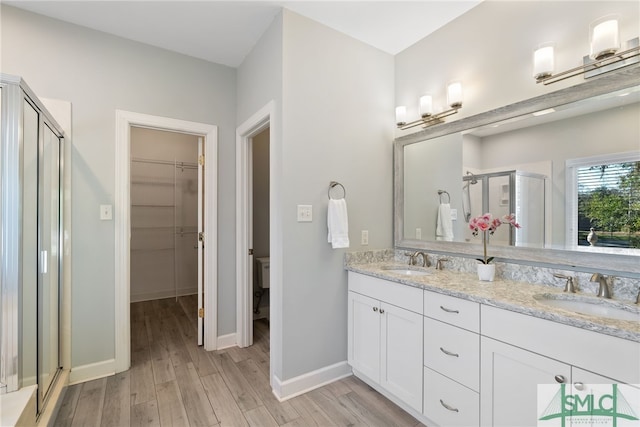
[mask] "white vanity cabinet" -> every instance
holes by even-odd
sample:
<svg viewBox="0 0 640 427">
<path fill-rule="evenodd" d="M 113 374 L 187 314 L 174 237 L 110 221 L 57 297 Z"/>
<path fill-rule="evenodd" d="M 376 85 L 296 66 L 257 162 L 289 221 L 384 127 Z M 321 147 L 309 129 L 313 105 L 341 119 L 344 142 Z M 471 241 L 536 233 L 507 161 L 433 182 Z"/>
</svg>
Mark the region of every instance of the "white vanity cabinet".
<svg viewBox="0 0 640 427">
<path fill-rule="evenodd" d="M 607 390 L 596 384 L 640 384 L 640 343 L 537 317 L 516 312 L 350 271 L 348 283 L 348 361 L 356 375 L 398 404 L 423 423 L 442 427 L 536 426 L 545 408 L 538 404 L 538 385 L 565 383 L 567 392 L 574 393 L 578 390 Z M 634 388 L 633 399 L 640 395 L 640 391 Z"/>
<path fill-rule="evenodd" d="M 480 361 L 479 304 L 446 295 L 424 291 L 424 373 L 423 396 L 423 414 L 429 419 L 441 426 L 463 426 L 467 427 L 479 425 L 479 367 Z"/>
<path fill-rule="evenodd" d="M 592 384 L 638 384 L 640 380 L 640 343 L 630 341 L 582 329 L 482 305 L 481 371 L 481 426 L 527 426 L 536 425 L 543 409 L 538 406 L 538 384 L 551 384 L 566 383 L 572 387 L 588 389 Z"/>
<path fill-rule="evenodd" d="M 423 331 L 422 304 L 422 289 L 349 272 L 348 313 L 348 363 L 352 366 L 354 373 L 367 381 L 372 382 L 418 412 L 422 412 L 422 335 Z"/>
<path fill-rule="evenodd" d="M 569 382 L 571 377 L 571 369 L 570 365 L 494 340 L 482 337 L 482 353 L 482 422 L 483 426 L 499 426 L 512 427 L 537 425 L 539 416 L 537 402 L 538 384 L 556 384 L 555 376 Z"/>
</svg>

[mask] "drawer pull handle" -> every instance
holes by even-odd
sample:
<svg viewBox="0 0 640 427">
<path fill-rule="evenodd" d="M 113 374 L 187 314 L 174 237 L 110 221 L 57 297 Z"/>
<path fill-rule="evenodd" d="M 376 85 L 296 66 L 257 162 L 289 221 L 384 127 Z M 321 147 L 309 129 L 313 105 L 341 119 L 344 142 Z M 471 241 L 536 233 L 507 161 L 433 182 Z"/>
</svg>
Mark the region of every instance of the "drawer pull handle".
<svg viewBox="0 0 640 427">
<path fill-rule="evenodd" d="M 440 306 L 441 309 L 446 312 L 451 313 L 459 314 L 459 311 L 458 310 L 454 310 L 446 308 L 442 306 Z"/>
<path fill-rule="evenodd" d="M 459 354 L 454 353 L 446 350 L 441 347 L 440 346 L 440 350 L 445 354 L 449 356 L 459 357 Z"/>
<path fill-rule="evenodd" d="M 574 385 L 575 389 L 581 391 L 585 388 L 583 383 L 581 382 L 575 382 Z"/>
<path fill-rule="evenodd" d="M 456 408 L 450 406 L 445 403 L 444 403 L 442 399 L 440 399 L 440 402 L 443 407 L 448 410 L 454 412 L 458 412 L 460 411 Z"/>
<path fill-rule="evenodd" d="M 385 310 L 381 308 L 380 310 L 380 314 L 382 314 L 386 311 Z"/>
<path fill-rule="evenodd" d="M 373 307 L 373 311 L 376 312 L 378 311 L 378 307 Z"/>
<path fill-rule="evenodd" d="M 556 382 L 561 383 L 565 383 L 566 380 L 564 376 L 562 375 L 555 375 L 554 379 L 555 377 Z"/>
</svg>

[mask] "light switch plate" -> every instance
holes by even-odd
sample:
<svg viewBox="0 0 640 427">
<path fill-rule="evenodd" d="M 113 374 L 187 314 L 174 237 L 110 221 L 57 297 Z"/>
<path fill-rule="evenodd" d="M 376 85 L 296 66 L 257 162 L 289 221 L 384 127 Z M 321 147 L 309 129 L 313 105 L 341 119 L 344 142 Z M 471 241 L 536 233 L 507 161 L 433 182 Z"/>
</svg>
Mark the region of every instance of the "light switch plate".
<svg viewBox="0 0 640 427">
<path fill-rule="evenodd" d="M 100 220 L 112 220 L 112 205 L 100 205 Z"/>
<path fill-rule="evenodd" d="M 451 209 L 451 220 L 457 220 L 458 216 L 457 209 Z"/>
<path fill-rule="evenodd" d="M 312 205 L 297 205 L 297 221 L 300 222 L 312 222 Z"/>
</svg>

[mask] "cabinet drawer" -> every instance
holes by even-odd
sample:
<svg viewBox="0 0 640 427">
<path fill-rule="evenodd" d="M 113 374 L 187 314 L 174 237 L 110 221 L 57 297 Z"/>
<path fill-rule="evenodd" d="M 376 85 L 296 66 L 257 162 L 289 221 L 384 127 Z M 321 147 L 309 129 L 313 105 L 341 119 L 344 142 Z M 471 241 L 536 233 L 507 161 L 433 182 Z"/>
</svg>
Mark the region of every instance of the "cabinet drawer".
<svg viewBox="0 0 640 427">
<path fill-rule="evenodd" d="M 479 394 L 435 372 L 428 368 L 424 368 L 424 398 L 423 407 L 425 416 L 436 423 L 441 426 L 462 426 L 466 427 L 475 426 L 479 426 Z"/>
<path fill-rule="evenodd" d="M 478 334 L 425 317 L 424 322 L 424 365 L 476 391 L 479 391 L 479 366 L 480 338 Z"/>
<path fill-rule="evenodd" d="M 423 301 L 422 296 L 423 292 L 422 288 L 418 288 L 353 272 L 349 272 L 348 277 L 348 285 L 349 291 L 356 292 L 397 306 L 423 315 Z"/>
<path fill-rule="evenodd" d="M 466 329 L 473 332 L 479 332 L 480 309 L 478 303 L 473 302 L 462 299 L 428 291 L 424 291 L 424 315 Z"/>
</svg>

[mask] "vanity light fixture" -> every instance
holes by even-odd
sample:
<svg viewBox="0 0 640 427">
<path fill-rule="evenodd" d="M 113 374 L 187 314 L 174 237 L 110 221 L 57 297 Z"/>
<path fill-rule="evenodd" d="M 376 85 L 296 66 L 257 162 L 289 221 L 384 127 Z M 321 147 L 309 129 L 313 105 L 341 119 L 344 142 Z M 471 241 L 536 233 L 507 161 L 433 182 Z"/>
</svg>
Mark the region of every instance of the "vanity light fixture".
<svg viewBox="0 0 640 427">
<path fill-rule="evenodd" d="M 398 128 L 404 130 L 421 125 L 426 128 L 426 127 L 445 122 L 443 118 L 457 113 L 462 106 L 462 83 L 457 81 L 449 83 L 447 87 L 447 100 L 450 108 L 437 114 L 433 114 L 433 99 L 431 95 L 424 95 L 419 98 L 419 110 L 420 118 L 411 122 L 407 123 L 406 120 L 407 113 L 406 106 L 400 106 L 396 107 L 396 123 Z"/>
<path fill-rule="evenodd" d="M 553 113 L 556 111 L 554 108 L 548 108 L 550 109 L 546 109 L 542 110 L 532 113 L 532 115 L 537 117 Z"/>
<path fill-rule="evenodd" d="M 583 57 L 583 65 L 558 73 L 554 74 L 554 44 L 548 43 L 541 45 L 535 50 L 533 59 L 534 67 L 533 76 L 537 82 L 546 85 L 564 80 L 582 74 L 587 78 L 608 72 L 639 62 L 640 50 L 638 37 L 628 41 L 625 49 L 620 51 L 618 20 L 616 16 L 610 15 L 598 20 L 590 25 L 590 55 Z"/>
</svg>

